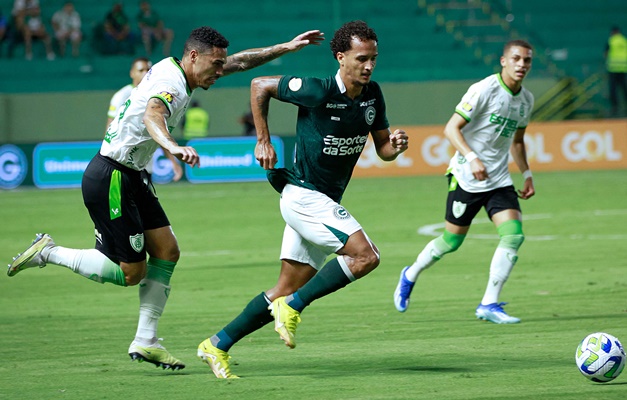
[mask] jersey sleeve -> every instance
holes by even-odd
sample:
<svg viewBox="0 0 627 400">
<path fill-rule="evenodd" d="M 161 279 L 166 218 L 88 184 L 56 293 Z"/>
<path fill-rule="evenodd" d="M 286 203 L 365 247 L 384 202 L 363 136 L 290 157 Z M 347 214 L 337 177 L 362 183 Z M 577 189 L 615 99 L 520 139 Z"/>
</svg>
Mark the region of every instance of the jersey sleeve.
<svg viewBox="0 0 627 400">
<path fill-rule="evenodd" d="M 150 99 L 155 98 L 161 100 L 169 111 L 170 115 L 173 115 L 175 110 L 181 107 L 185 106 L 186 93 L 184 88 L 177 88 L 173 86 L 171 81 L 162 80 L 154 83 L 149 96 Z"/>
<path fill-rule="evenodd" d="M 311 108 L 318 106 L 326 100 L 328 91 L 324 84 L 324 81 L 318 78 L 310 77 L 301 78 L 294 76 L 286 75 L 281 78 L 278 85 L 277 98 L 282 101 L 291 103 L 300 106 Z"/>
<path fill-rule="evenodd" d="M 481 87 L 478 83 L 470 86 L 468 90 L 462 98 L 459 104 L 455 107 L 455 112 L 464 118 L 467 122 L 471 121 L 474 114 L 481 105 L 482 95 L 481 91 Z"/>
<path fill-rule="evenodd" d="M 127 96 L 127 91 L 123 88 L 114 94 L 111 99 L 107 115 L 110 118 L 115 119 L 116 115 L 116 110 L 123 104 L 124 104 L 127 99 L 128 95 Z"/>
</svg>

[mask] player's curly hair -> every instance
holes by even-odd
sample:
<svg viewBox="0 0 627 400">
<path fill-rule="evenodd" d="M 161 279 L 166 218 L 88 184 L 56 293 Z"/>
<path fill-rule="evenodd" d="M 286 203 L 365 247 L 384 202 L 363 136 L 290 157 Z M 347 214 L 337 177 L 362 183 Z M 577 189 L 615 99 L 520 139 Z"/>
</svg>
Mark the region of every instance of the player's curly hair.
<svg viewBox="0 0 627 400">
<path fill-rule="evenodd" d="M 369 40 L 378 41 L 375 31 L 371 28 L 364 21 L 358 20 L 354 21 L 348 22 L 341 26 L 335 33 L 333 38 L 330 43 L 331 51 L 335 59 L 338 52 L 345 52 L 351 49 L 351 41 L 354 36 L 362 40 Z"/>
<path fill-rule="evenodd" d="M 214 29 L 207 26 L 203 26 L 193 30 L 186 41 L 184 47 L 184 54 L 186 54 L 193 49 L 197 50 L 198 52 L 203 53 L 214 47 L 223 48 L 227 48 L 229 45 L 229 41 L 224 36 Z"/>
</svg>

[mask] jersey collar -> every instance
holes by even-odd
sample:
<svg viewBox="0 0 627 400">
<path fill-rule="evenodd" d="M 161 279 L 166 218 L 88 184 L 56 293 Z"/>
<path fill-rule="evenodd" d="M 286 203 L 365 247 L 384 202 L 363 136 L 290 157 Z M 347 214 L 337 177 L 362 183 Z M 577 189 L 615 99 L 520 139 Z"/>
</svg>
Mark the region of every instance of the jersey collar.
<svg viewBox="0 0 627 400">
<path fill-rule="evenodd" d="M 192 90 L 191 90 L 185 73 L 180 64 L 180 60 L 179 60 L 175 57 L 170 57 L 170 59 L 175 66 L 180 70 L 185 80 L 186 86 L 187 95 L 190 96 L 192 92 Z"/>
<path fill-rule="evenodd" d="M 347 90 L 345 85 L 340 76 L 340 71 L 339 68 L 335 76 L 335 79 L 339 89 L 342 94 L 346 93 Z"/>
<path fill-rule="evenodd" d="M 505 84 L 502 78 L 501 73 L 496 73 L 498 81 L 502 88 L 507 91 L 510 95 L 515 96 L 519 95 L 522 91 L 522 85 L 520 89 L 517 93 L 513 93 L 511 89 Z"/>
</svg>

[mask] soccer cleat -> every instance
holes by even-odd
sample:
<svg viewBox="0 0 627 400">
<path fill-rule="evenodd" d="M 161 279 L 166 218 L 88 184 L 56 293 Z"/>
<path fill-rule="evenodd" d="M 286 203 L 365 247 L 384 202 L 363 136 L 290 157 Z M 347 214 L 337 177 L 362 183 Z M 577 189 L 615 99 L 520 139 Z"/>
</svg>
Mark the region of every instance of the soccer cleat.
<svg viewBox="0 0 627 400">
<path fill-rule="evenodd" d="M 295 310 L 287 304 L 284 297 L 279 297 L 272 302 L 272 304 L 268 307 L 275 320 L 275 330 L 288 347 L 292 349 L 296 347 L 295 336 L 295 332 L 298 325 L 301 321 L 300 312 Z"/>
<path fill-rule="evenodd" d="M 410 295 L 415 284 L 415 282 L 411 282 L 406 278 L 405 273 L 410 267 L 406 266 L 401 272 L 398 284 L 394 293 L 394 304 L 396 308 L 399 312 L 405 312 L 409 305 Z"/>
<path fill-rule="evenodd" d="M 227 352 L 223 351 L 212 345 L 210 339 L 207 339 L 198 346 L 197 354 L 200 359 L 209 365 L 217 378 L 222 379 L 236 379 L 240 377 L 231 373 L 229 363 L 230 357 Z"/>
<path fill-rule="evenodd" d="M 180 370 L 185 368 L 185 364 L 171 355 L 164 347 L 157 342 L 149 346 L 144 346 L 135 341 L 133 341 L 130 346 L 128 351 L 131 361 L 148 362 L 164 369 Z"/>
<path fill-rule="evenodd" d="M 46 266 L 46 262 L 41 255 L 42 250 L 48 247 L 56 246 L 53 240 L 48 234 L 42 233 L 38 233 L 30 246 L 24 251 L 16 256 L 8 266 L 7 275 L 10 277 L 25 269 L 29 268 L 38 267 L 42 268 Z"/>
<path fill-rule="evenodd" d="M 510 324 L 519 323 L 520 319 L 509 315 L 504 311 L 502 307 L 508 303 L 502 302 L 500 303 L 493 303 L 486 305 L 480 304 L 477 308 L 475 313 L 478 319 L 489 321 L 498 324 Z"/>
</svg>

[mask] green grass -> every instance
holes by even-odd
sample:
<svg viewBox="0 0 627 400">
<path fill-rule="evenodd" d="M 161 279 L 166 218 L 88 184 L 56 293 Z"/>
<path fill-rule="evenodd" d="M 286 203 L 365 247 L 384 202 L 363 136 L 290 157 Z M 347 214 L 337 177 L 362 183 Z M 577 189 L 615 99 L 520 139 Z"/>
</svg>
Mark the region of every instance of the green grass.
<svg viewBox="0 0 627 400">
<path fill-rule="evenodd" d="M 401 267 L 410 263 L 431 238 L 417 233 L 419 227 L 443 222 L 446 183 L 444 177 L 424 177 L 353 180 L 343 203 L 357 218 L 382 252 L 382 265 L 367 277 L 312 304 L 303 314 L 296 350 L 287 349 L 269 325 L 233 347 L 234 371 L 244 379 L 220 382 L 195 356 L 197 344 L 229 322 L 254 295 L 273 286 L 280 270 L 278 260 L 283 224 L 278 208 L 278 196 L 267 183 L 197 185 L 175 184 L 156 187 L 183 251 L 172 281 L 172 294 L 159 328 L 165 347 L 188 364 L 181 372 L 162 371 L 149 364 L 131 363 L 126 351 L 136 329 L 138 304 L 137 289 L 95 284 L 61 267 L 51 265 L 42 270 L 28 270 L 12 278 L 0 278 L 0 399 L 191 399 L 208 398 L 293 399 L 626 399 L 627 372 L 609 384 L 594 384 L 581 376 L 574 363 L 575 346 L 589 333 L 604 330 L 627 342 L 626 305 L 627 171 L 600 172 L 535 173 L 537 197 L 523 203 L 527 239 L 520 252 L 520 260 L 504 290 L 501 300 L 511 302 L 506 310 L 522 319 L 521 325 L 501 326 L 475 320 L 474 310 L 483 295 L 491 256 L 497 242 L 491 224 L 476 223 L 462 248 L 423 274 L 415 289 L 411 308 L 402 315 L 393 308 L 392 295 Z M 92 226 L 78 190 L 26 190 L 0 193 L 0 255 L 7 264 L 40 231 L 50 232 L 60 246 L 93 248 Z"/>
</svg>

